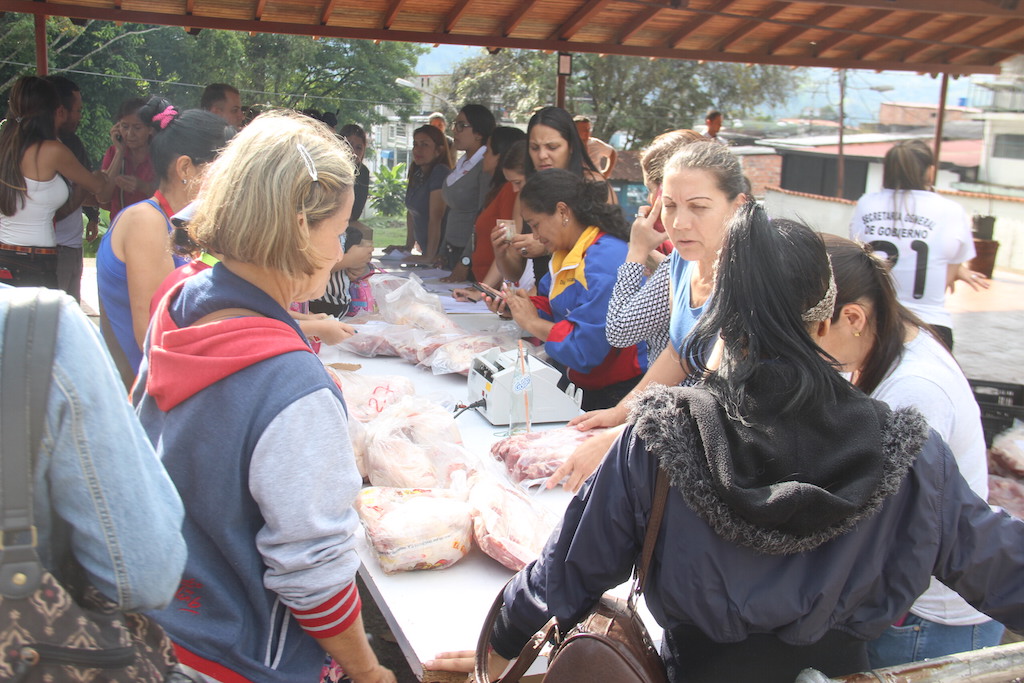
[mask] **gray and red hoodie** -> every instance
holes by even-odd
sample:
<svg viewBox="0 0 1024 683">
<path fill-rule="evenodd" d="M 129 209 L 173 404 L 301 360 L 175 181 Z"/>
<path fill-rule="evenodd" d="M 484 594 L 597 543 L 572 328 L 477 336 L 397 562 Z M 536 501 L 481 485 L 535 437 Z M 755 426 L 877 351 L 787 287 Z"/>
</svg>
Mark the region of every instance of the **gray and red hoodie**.
<svg viewBox="0 0 1024 683">
<path fill-rule="evenodd" d="M 353 579 L 359 564 L 352 536 L 359 522 L 350 504 L 362 482 L 353 462 L 342 395 L 287 312 L 267 294 L 220 264 L 176 284 L 155 311 L 133 397 L 138 415 L 186 505 L 183 531 L 190 555 L 178 594 L 170 606 L 152 614 L 173 639 L 180 660 L 195 670 L 221 681 L 316 681 L 324 655 L 315 639 L 333 636 L 349 628 L 360 614 L 360 598 Z M 224 309 L 245 309 L 258 313 L 195 325 L 201 318 Z"/>
</svg>

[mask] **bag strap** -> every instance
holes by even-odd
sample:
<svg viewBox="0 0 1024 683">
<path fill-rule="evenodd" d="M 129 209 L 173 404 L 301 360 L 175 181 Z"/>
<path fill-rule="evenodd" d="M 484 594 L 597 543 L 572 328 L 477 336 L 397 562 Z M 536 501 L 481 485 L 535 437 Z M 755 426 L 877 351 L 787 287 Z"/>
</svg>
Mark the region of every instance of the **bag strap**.
<svg viewBox="0 0 1024 683">
<path fill-rule="evenodd" d="M 634 587 L 630 594 L 629 603 L 630 609 L 634 607 L 635 596 L 642 592 L 646 576 L 646 569 L 650 564 L 666 506 L 669 485 L 668 478 L 663 469 L 659 467 L 657 472 L 651 513 L 645 535 L 641 556 L 636 568 Z M 516 683 L 523 676 L 539 655 L 545 643 L 559 633 L 557 619 L 553 616 L 531 639 L 509 670 L 497 683 Z M 486 617 L 477 642 L 474 676 L 475 683 L 490 683 L 488 664 L 488 654 L 490 650 L 490 637 L 504 602 L 504 593 L 511 580 L 509 580 L 497 595 Z"/>
<path fill-rule="evenodd" d="M 0 451 L 0 593 L 11 598 L 25 597 L 35 590 L 43 570 L 36 553 L 37 534 L 33 518 L 33 463 L 41 443 L 52 372 L 62 294 L 53 290 L 24 288 L 12 293 L 5 325 L 2 355 L 0 359 L 0 430 L 3 434 L 3 445 Z"/>
<path fill-rule="evenodd" d="M 546 642 L 558 633 L 557 617 L 551 617 L 547 623 L 533 636 L 509 669 L 496 683 L 517 683 L 538 657 Z M 491 683 L 489 672 L 490 637 L 504 602 L 504 591 L 511 582 L 511 578 L 498 593 L 486 617 L 478 639 L 475 656 L 474 683 Z"/>
<path fill-rule="evenodd" d="M 635 590 L 631 594 L 631 600 L 637 595 L 643 592 L 648 569 L 650 565 L 664 513 L 666 505 L 669 486 L 668 478 L 663 469 L 659 466 L 656 477 L 654 496 L 652 500 L 652 509 L 645 536 L 640 559 L 636 566 Z"/>
</svg>

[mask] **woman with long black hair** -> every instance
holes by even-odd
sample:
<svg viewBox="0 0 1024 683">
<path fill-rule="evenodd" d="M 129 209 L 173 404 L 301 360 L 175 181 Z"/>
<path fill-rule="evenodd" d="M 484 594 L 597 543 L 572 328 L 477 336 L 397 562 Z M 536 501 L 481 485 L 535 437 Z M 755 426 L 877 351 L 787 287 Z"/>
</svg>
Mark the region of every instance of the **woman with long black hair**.
<svg viewBox="0 0 1024 683">
<path fill-rule="evenodd" d="M 641 550 L 660 470 L 669 484 L 661 529 L 648 568 L 644 597 L 653 617 L 665 629 L 661 650 L 670 680 L 681 682 L 758 681 L 788 683 L 807 667 L 834 678 L 870 669 L 866 646 L 907 610 L 935 575 L 977 608 L 1017 629 L 1024 628 L 1024 522 L 992 508 L 966 484 L 945 444 L 914 409 L 892 409 L 851 386 L 818 344 L 831 328 L 837 290 L 824 243 L 811 228 L 789 221 L 769 220 L 763 209 L 750 203 L 732 223 L 717 268 L 713 295 L 682 351 L 706 378 L 701 386 L 652 388 L 637 399 L 627 428 L 594 477 L 574 499 L 538 559 L 515 576 L 504 589 L 504 604 L 491 636 L 494 669 L 517 653 L 553 615 L 564 629 L 575 623 L 607 590 L 627 581 Z M 462 652 L 442 656 L 443 667 L 466 669 Z M 717 344 L 716 361 L 703 359 L 707 345 Z"/>
</svg>

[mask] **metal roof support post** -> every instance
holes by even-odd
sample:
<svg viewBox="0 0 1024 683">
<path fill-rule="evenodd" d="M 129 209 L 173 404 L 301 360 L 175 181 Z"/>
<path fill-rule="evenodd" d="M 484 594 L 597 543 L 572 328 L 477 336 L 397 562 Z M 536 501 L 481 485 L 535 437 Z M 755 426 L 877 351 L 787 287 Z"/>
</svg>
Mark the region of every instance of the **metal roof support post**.
<svg viewBox="0 0 1024 683">
<path fill-rule="evenodd" d="M 942 141 L 942 135 L 944 123 L 949 76 L 949 72 L 943 72 L 940 90 L 940 94 L 937 113 L 934 141 L 934 151 L 935 165 L 933 169 L 931 181 L 934 186 L 940 164 L 940 157 Z"/>
<path fill-rule="evenodd" d="M 557 59 L 556 101 L 555 105 L 560 108 L 565 109 L 566 97 L 566 90 L 567 78 L 571 75 L 572 69 L 572 54 L 565 52 L 557 52 Z"/>
<path fill-rule="evenodd" d="M 841 69 L 839 73 L 840 98 L 839 101 L 839 130 L 837 164 L 837 182 L 836 197 L 844 198 L 845 167 L 844 144 L 845 111 L 846 69 Z"/>
<path fill-rule="evenodd" d="M 34 16 L 35 34 L 35 40 L 37 71 L 37 75 L 44 76 L 48 74 L 48 56 L 46 28 L 47 15 L 37 14 Z"/>
</svg>

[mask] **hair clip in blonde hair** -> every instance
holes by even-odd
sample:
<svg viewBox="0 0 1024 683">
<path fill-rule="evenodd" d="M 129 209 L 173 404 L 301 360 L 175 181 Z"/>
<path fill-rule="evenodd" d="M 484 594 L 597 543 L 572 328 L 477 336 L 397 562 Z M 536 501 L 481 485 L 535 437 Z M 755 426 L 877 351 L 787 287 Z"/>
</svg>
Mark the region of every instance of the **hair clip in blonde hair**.
<svg viewBox="0 0 1024 683">
<path fill-rule="evenodd" d="M 834 311 L 837 294 L 837 289 L 832 266 L 831 257 L 829 257 L 829 284 L 827 289 L 821 300 L 814 306 L 803 313 L 801 317 L 803 321 L 808 323 L 815 322 L 821 322 L 832 318 Z"/>
<path fill-rule="evenodd" d="M 296 146 L 300 156 L 302 159 L 313 182 L 318 182 L 318 173 L 312 157 L 306 147 L 300 143 L 297 143 Z"/>
</svg>

